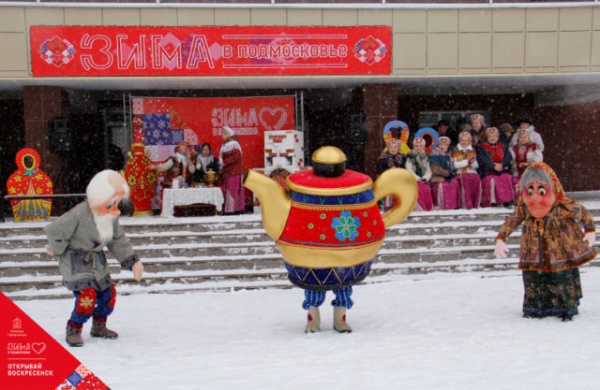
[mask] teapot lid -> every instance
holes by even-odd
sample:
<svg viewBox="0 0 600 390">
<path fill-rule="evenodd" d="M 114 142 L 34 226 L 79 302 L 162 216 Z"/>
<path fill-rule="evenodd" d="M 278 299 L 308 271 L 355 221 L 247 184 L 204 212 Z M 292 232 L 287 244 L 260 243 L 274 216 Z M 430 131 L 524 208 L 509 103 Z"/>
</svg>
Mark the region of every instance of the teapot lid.
<svg viewBox="0 0 600 390">
<path fill-rule="evenodd" d="M 372 188 L 372 181 L 370 177 L 364 174 L 351 170 L 346 169 L 342 175 L 337 177 L 325 177 L 316 175 L 313 170 L 307 169 L 291 174 L 286 180 L 287 185 L 290 190 L 301 193 L 311 195 L 335 196 L 342 195 L 348 195 L 363 192 Z"/>
</svg>

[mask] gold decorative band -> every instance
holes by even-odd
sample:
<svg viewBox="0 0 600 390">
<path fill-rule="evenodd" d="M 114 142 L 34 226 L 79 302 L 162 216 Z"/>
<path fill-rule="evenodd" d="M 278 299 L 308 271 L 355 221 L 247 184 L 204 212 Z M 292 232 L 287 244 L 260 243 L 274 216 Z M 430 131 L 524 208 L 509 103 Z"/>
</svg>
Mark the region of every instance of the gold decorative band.
<svg viewBox="0 0 600 390">
<path fill-rule="evenodd" d="M 277 240 L 276 244 L 282 254 L 284 260 L 291 265 L 308 268 L 350 267 L 374 259 L 384 239 L 383 236 L 381 240 L 361 247 L 335 248 L 318 248 L 303 246 L 294 246 Z"/>
<path fill-rule="evenodd" d="M 301 203 L 292 201 L 292 207 L 295 208 L 306 210 L 329 211 L 346 210 L 367 209 L 376 205 L 376 202 L 374 201 L 358 204 L 349 204 L 331 205 L 333 204 L 324 205 Z"/>
<path fill-rule="evenodd" d="M 363 192 L 371 189 L 373 185 L 372 179 L 370 179 L 363 183 L 358 185 L 347 187 L 327 188 L 323 188 L 309 187 L 296 184 L 291 181 L 287 177 L 286 183 L 291 190 L 299 193 L 306 194 L 321 196 L 329 196 L 350 195 Z"/>
</svg>

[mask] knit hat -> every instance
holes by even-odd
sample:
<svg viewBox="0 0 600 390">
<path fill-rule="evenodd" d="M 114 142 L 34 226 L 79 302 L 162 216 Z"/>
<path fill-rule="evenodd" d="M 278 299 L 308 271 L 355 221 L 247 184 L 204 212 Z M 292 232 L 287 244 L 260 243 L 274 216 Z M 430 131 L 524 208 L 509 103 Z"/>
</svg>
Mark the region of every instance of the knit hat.
<svg viewBox="0 0 600 390">
<path fill-rule="evenodd" d="M 450 138 L 446 136 L 440 136 L 438 139 L 438 144 L 448 144 L 448 146 L 451 142 Z"/>
<path fill-rule="evenodd" d="M 488 136 L 492 134 L 499 134 L 498 128 L 494 127 L 490 127 L 486 129 L 486 135 L 488 135 Z"/>
<path fill-rule="evenodd" d="M 228 126 L 223 126 L 221 132 L 222 130 L 222 134 L 226 134 L 228 138 L 231 137 L 235 136 L 235 133 L 233 129 Z"/>
</svg>

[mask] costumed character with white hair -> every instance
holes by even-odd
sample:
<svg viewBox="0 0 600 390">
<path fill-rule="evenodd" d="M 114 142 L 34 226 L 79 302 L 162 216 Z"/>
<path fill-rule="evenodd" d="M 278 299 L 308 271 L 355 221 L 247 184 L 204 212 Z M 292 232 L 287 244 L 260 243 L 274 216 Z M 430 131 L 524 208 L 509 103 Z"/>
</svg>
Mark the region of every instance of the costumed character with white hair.
<svg viewBox="0 0 600 390">
<path fill-rule="evenodd" d="M 508 251 L 505 240 L 523 222 L 521 238 L 519 267 L 522 271 L 524 289 L 523 316 L 529 318 L 540 318 L 554 315 L 565 321 L 571 320 L 574 315 L 578 314 L 578 308 L 582 294 L 579 267 L 588 262 L 597 255 L 597 249 L 593 247 L 595 240 L 595 227 L 592 215 L 578 202 L 567 197 L 553 169 L 543 162 L 535 162 L 529 166 L 522 176 L 520 182 L 521 196 L 518 201 L 513 215 L 507 217 L 496 238 L 495 256 L 506 259 Z"/>
<path fill-rule="evenodd" d="M 81 334 L 84 323 L 92 316 L 93 322 L 90 336 L 111 339 L 117 338 L 118 334 L 106 327 L 107 318 L 113 311 L 116 299 L 116 289 L 109 272 L 108 265 L 103 249 L 105 245 L 121 265 L 122 269 L 132 270 L 135 281 L 141 281 L 144 266 L 135 253 L 118 220 L 120 213 L 118 206 L 120 201 L 129 196 L 129 188 L 124 178 L 117 172 L 110 170 L 104 170 L 93 177 L 86 190 L 87 199 L 77 205 L 59 218 L 45 227 L 49 245 L 46 252 L 58 259 L 60 271 L 67 288 L 73 292 L 75 299 L 75 306 L 66 328 L 66 342 L 73 347 L 84 346 Z"/>
</svg>

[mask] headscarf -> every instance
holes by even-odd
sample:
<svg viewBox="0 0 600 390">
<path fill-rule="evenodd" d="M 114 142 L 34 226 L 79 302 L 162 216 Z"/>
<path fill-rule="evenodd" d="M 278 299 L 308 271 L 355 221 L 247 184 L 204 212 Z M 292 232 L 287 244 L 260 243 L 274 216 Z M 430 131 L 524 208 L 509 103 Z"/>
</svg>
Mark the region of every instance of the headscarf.
<svg viewBox="0 0 600 390">
<path fill-rule="evenodd" d="M 445 170 L 452 173 L 452 162 L 450 146 L 451 138 L 444 136 L 438 137 L 438 145 L 434 149 L 429 159 L 430 164 L 435 165 L 439 165 Z M 438 146 L 443 143 L 444 144 L 448 143 L 448 151 L 444 151 Z"/>
<path fill-rule="evenodd" d="M 438 138 L 438 145 L 433 149 L 432 154 L 433 155 L 449 155 L 451 154 L 451 150 L 450 145 L 451 147 L 451 141 L 449 137 L 445 136 L 442 136 Z M 445 152 L 438 146 L 443 143 L 448 144 L 448 148 L 446 152 Z"/>
<path fill-rule="evenodd" d="M 535 162 L 530 164 L 525 172 L 534 169 L 541 169 L 547 174 L 551 181 L 555 193 L 556 203 L 562 203 L 568 199 L 560 181 L 554 171 L 550 166 L 543 162 Z"/>
</svg>

